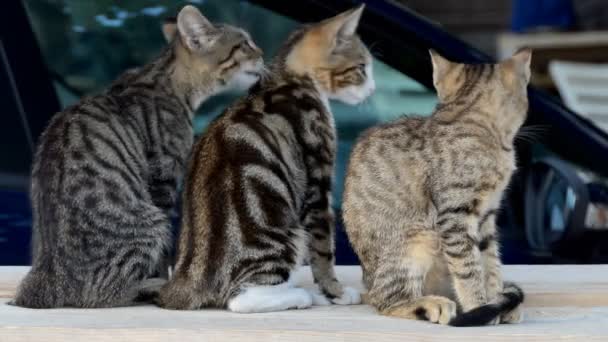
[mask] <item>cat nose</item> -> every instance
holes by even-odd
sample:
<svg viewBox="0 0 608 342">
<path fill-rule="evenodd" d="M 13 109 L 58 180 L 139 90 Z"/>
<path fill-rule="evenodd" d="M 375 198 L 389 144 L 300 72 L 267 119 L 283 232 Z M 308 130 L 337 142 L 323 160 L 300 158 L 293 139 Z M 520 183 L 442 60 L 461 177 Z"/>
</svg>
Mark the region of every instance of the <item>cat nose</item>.
<svg viewBox="0 0 608 342">
<path fill-rule="evenodd" d="M 263 55 L 263 52 L 261 48 L 260 48 L 255 44 L 253 44 L 253 48 L 255 52 L 261 56 Z"/>
<path fill-rule="evenodd" d="M 252 50 L 253 50 L 255 54 L 261 56 L 263 55 L 263 51 L 252 41 L 247 41 L 247 43 Z"/>
</svg>

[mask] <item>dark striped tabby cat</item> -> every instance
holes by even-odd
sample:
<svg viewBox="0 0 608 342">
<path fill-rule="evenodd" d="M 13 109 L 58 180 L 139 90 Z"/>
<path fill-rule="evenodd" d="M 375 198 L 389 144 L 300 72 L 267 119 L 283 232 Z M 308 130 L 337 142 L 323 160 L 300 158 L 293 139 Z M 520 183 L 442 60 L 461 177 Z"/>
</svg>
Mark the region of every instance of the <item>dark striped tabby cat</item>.
<svg viewBox="0 0 608 342">
<path fill-rule="evenodd" d="M 162 269 L 164 256 L 172 242 L 168 213 L 174 205 L 177 185 L 185 169 L 185 163 L 193 141 L 192 119 L 194 112 L 202 101 L 225 88 L 242 81 L 246 87 L 256 82 L 262 66 L 261 52 L 243 30 L 226 25 L 212 25 L 195 7 L 187 6 L 178 14 L 177 23 L 165 24 L 164 32 L 170 43 L 156 60 L 145 66 L 128 71 L 100 95 L 84 98 L 77 104 L 54 116 L 41 138 L 33 165 L 31 195 L 34 221 L 33 232 L 34 247 L 32 268 L 20 285 L 14 304 L 32 308 L 73 307 L 106 307 L 128 305 L 133 302 L 142 288 L 155 282 L 148 278 Z"/>
<path fill-rule="evenodd" d="M 270 68 L 270 74 L 251 90 L 249 96 L 237 102 L 212 123 L 200 141 L 195 145 L 185 189 L 183 219 L 174 277 L 160 290 L 159 305 L 173 309 L 196 309 L 204 307 L 225 307 L 234 312 L 264 312 L 308 307 L 314 304 L 355 304 L 360 302 L 360 295 L 355 289 L 342 287 L 334 275 L 334 222 L 331 204 L 331 191 L 336 145 L 336 135 L 333 116 L 328 105 L 328 97 L 352 104 L 360 103 L 374 91 L 371 55 L 355 33 L 363 8 L 359 7 L 322 22 L 305 26 L 292 34 L 279 52 Z M 311 292 L 293 286 L 289 277 L 308 254 L 319 292 Z"/>
<path fill-rule="evenodd" d="M 347 174 L 343 204 L 345 225 L 350 240 L 362 263 L 364 284 L 368 290 L 365 300 L 375 307 L 381 314 L 460 326 L 519 322 L 522 316 L 518 305 L 523 301 L 523 292 L 514 284 L 502 283 L 495 218 L 503 193 L 515 168 L 514 137 L 525 120 L 528 106 L 526 90 L 530 75 L 531 51 L 524 50 L 500 64 L 468 65 L 450 62 L 432 51 L 433 77 L 440 103 L 431 117 L 407 117 L 370 129 L 360 138 L 352 153 Z"/>
</svg>

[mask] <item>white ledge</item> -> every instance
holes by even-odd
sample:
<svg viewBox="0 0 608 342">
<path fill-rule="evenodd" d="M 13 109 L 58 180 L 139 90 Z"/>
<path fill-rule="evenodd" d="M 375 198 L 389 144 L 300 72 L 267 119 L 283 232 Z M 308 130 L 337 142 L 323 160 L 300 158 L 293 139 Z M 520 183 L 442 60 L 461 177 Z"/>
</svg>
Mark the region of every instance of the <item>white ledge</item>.
<svg viewBox="0 0 608 342">
<path fill-rule="evenodd" d="M 575 266 L 504 266 L 505 278 L 520 284 L 526 292 L 525 319 L 522 324 L 472 328 L 453 328 L 423 322 L 378 316 L 371 307 L 365 305 L 347 306 L 314 307 L 310 309 L 260 314 L 236 314 L 221 310 L 169 311 L 152 306 L 106 309 L 61 309 L 41 310 L 27 309 L 5 305 L 14 292 L 19 281 L 27 271 L 28 267 L 0 267 L 0 341 L 134 341 L 250 341 L 414 341 L 418 340 L 467 341 L 477 337 L 484 341 L 506 341 L 518 337 L 523 341 L 608 341 L 608 266 L 604 265 Z M 346 284 L 360 288 L 360 267 L 337 267 L 338 278 Z M 312 286 L 309 268 L 304 266 L 297 274 L 298 283 L 306 287 Z"/>
</svg>

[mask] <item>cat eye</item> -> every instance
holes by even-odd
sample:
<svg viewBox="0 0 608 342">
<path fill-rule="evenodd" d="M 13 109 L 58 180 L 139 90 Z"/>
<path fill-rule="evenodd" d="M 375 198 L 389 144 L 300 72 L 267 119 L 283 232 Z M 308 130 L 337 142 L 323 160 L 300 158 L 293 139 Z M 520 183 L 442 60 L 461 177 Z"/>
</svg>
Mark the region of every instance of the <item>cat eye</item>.
<svg viewBox="0 0 608 342">
<path fill-rule="evenodd" d="M 254 46 L 251 42 L 252 41 L 247 40 L 245 41 L 244 41 L 239 44 L 239 48 L 245 51 L 255 51 L 255 47 Z"/>
<path fill-rule="evenodd" d="M 364 74 L 362 75 L 366 75 L 366 64 L 359 64 L 358 66 L 359 70 Z"/>
</svg>

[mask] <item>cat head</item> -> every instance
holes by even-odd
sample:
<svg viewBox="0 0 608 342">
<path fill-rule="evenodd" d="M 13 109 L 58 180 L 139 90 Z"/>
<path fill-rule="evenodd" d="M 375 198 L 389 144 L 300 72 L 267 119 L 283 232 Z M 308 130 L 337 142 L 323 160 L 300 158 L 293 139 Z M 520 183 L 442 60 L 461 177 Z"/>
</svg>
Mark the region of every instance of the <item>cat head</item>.
<svg viewBox="0 0 608 342">
<path fill-rule="evenodd" d="M 358 36 L 356 32 L 364 7 L 363 5 L 323 21 L 305 26 L 291 35 L 278 57 L 283 68 L 289 72 L 299 75 L 307 76 L 313 79 L 322 91 L 328 98 L 338 100 L 348 104 L 359 104 L 374 92 L 375 86 L 372 70 L 372 58 L 370 53 Z"/>
<path fill-rule="evenodd" d="M 463 100 L 467 102 L 467 98 L 478 96 L 488 111 L 502 116 L 497 120 L 507 122 L 511 121 L 517 124 L 523 123 L 528 107 L 527 88 L 531 73 L 530 66 L 532 53 L 530 49 L 522 49 L 509 58 L 497 64 L 463 64 L 452 62 L 443 57 L 433 50 L 430 51 L 433 68 L 433 80 L 440 102 L 444 103 L 456 100 Z"/>
<path fill-rule="evenodd" d="M 176 20 L 166 22 L 163 26 L 163 33 L 167 41 L 174 45 L 178 61 L 177 65 L 181 67 L 180 77 L 194 86 L 211 87 L 214 89 L 204 89 L 212 94 L 228 88 L 238 88 L 247 89 L 260 79 L 263 68 L 262 51 L 256 45 L 246 31 L 230 25 L 213 23 L 203 16 L 199 10 L 191 5 L 187 5 L 179 13 Z"/>
</svg>

